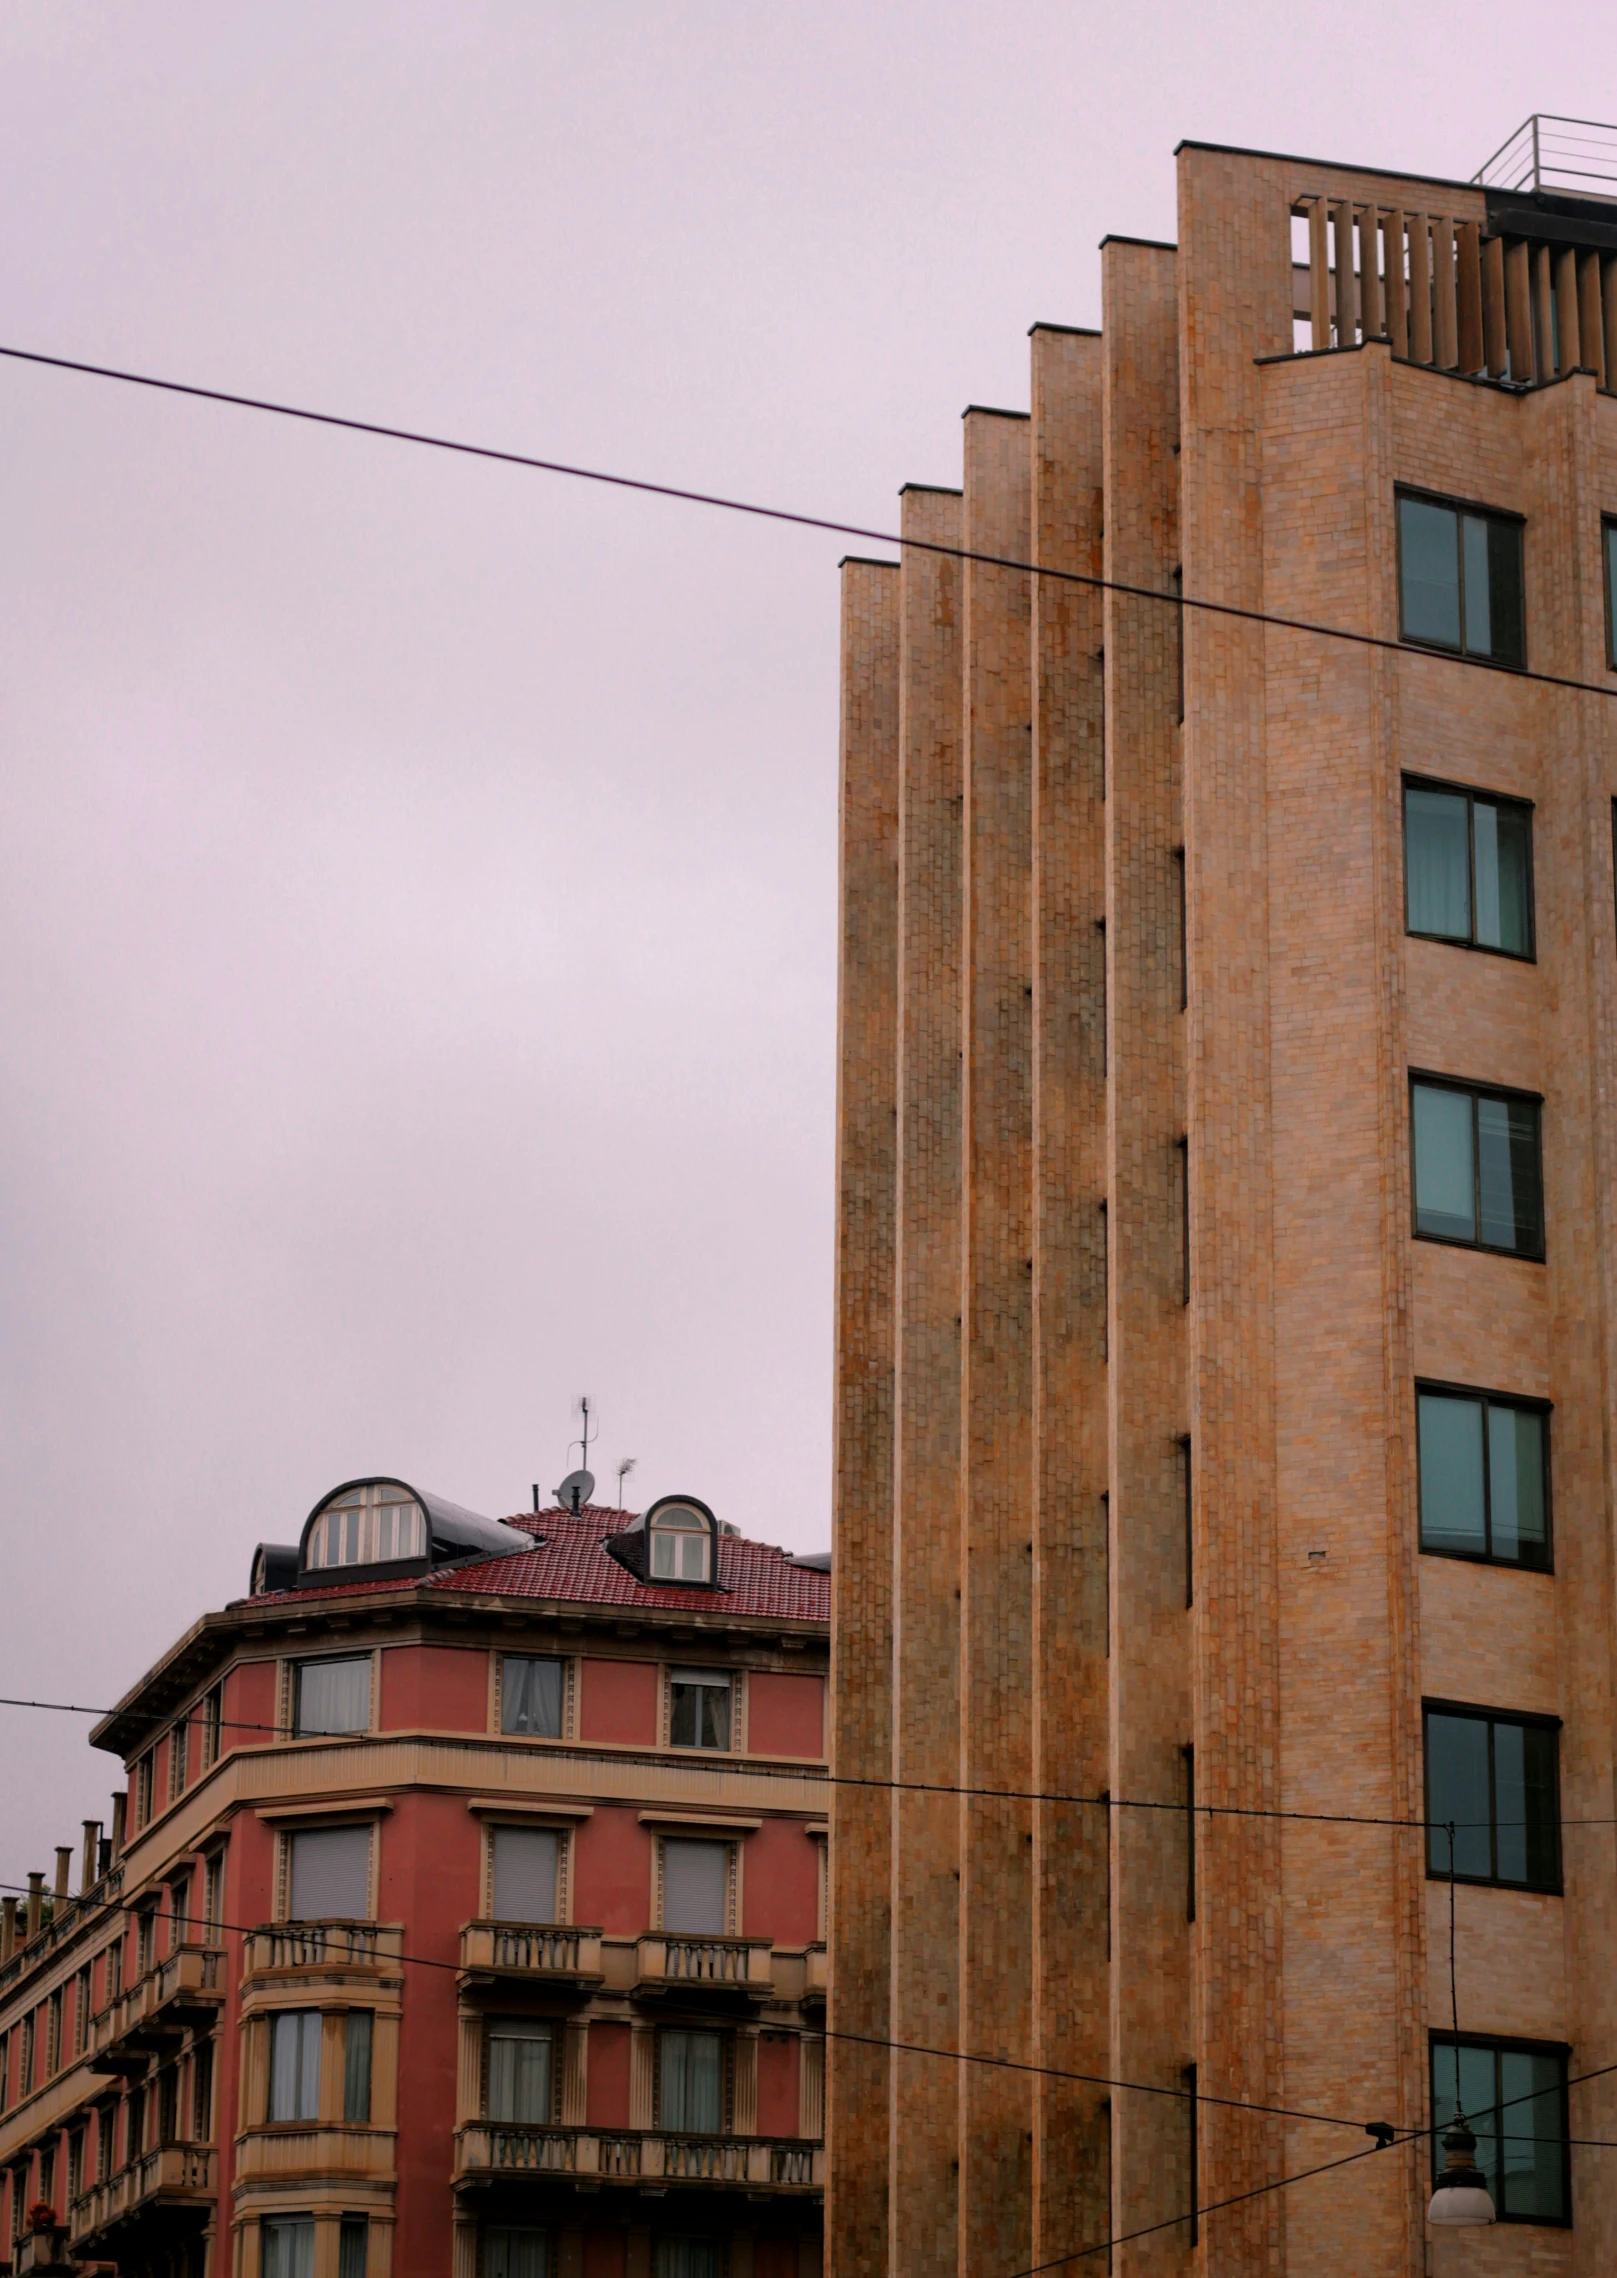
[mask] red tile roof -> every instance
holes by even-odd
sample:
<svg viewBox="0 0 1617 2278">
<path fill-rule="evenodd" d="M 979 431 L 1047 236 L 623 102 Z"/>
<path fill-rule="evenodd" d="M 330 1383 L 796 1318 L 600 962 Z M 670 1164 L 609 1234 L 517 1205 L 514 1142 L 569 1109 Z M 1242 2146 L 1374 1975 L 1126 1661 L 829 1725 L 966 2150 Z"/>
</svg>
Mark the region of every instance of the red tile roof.
<svg viewBox="0 0 1617 2278">
<path fill-rule="evenodd" d="M 605 1537 L 625 1529 L 635 1514 L 588 1504 L 576 1517 L 562 1508 L 513 1515 L 503 1523 L 542 1538 L 531 1551 L 479 1560 L 409 1582 L 378 1580 L 274 1594 L 278 1603 L 414 1587 L 426 1591 L 604 1604 L 675 1612 L 687 1618 L 702 1612 L 819 1623 L 830 1620 L 830 1574 L 795 1564 L 790 1553 L 773 1546 L 721 1534 L 718 1546 L 719 1593 L 642 1583 L 604 1549 Z"/>
</svg>

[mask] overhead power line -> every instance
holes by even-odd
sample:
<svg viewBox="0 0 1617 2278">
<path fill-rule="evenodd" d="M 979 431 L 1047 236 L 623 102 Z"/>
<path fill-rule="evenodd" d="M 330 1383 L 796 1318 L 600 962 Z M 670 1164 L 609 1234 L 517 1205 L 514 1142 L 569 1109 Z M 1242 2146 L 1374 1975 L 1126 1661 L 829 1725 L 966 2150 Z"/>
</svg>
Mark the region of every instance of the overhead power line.
<svg viewBox="0 0 1617 2278">
<path fill-rule="evenodd" d="M 865 1790 L 1161 1813 L 1177 1816 L 1270 1820 L 1427 1832 L 1448 1827 L 1451 1821 L 1341 1812 L 1316 1813 L 1293 1808 L 1248 1806 L 1179 1799 L 1167 1801 L 1116 1796 L 1104 1791 L 1091 1793 L 993 1788 L 942 1782 L 908 1781 L 842 1773 L 794 1764 L 788 1776 L 830 1787 L 851 1787 Z M 167 1727 L 198 1720 L 196 1705 L 189 1712 L 121 1710 L 28 1698 L 0 1696 L 0 1706 L 102 1717 L 123 1715 L 154 1726 Z M 290 1726 L 259 1720 L 220 1718 L 220 1729 L 261 1732 L 286 1741 L 309 1738 L 352 1737 L 347 1735 L 295 1732 Z M 665 1765 L 665 1756 L 614 1751 L 613 1763 Z M 1617 1817 L 1560 1820 L 1562 1828 L 1615 1825 Z M 1490 1825 L 1508 1829 L 1526 1823 L 1497 1820 L 1451 1822 L 1458 1830 Z M 561 1747 L 587 1751 L 589 1742 L 560 1742 Z"/>
<path fill-rule="evenodd" d="M 292 404 L 1 344 L 0 356 L 21 363 L 103 379 L 159 392 L 416 446 L 847 537 L 929 553 L 1219 617 L 1408 656 L 1423 655 L 1470 669 L 1505 673 L 1517 680 L 1608 698 L 1617 697 L 1617 688 L 1526 668 L 1498 665 L 1487 659 L 1416 648 L 1397 639 L 966 548 L 765 504 Z"/>
</svg>

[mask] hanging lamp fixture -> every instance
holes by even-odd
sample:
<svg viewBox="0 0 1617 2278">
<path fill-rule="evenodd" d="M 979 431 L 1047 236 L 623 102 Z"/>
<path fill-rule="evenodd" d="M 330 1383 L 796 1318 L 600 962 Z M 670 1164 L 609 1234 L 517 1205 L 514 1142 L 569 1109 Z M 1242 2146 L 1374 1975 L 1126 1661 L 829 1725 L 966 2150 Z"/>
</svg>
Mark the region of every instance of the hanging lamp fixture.
<svg viewBox="0 0 1617 2278">
<path fill-rule="evenodd" d="M 1427 2222 L 1434 2227 L 1478 2227 L 1495 2223 L 1496 2211 L 1483 2174 L 1475 2161 L 1476 2137 L 1467 2125 L 1461 2104 L 1459 2077 L 1460 2060 L 1455 1952 L 1455 1827 L 1452 1821 L 1447 1827 L 1450 1869 L 1450 1922 L 1449 1951 L 1456 2093 L 1454 2121 L 1442 2138 L 1446 2161 L 1434 2187 L 1427 2210 Z"/>
</svg>

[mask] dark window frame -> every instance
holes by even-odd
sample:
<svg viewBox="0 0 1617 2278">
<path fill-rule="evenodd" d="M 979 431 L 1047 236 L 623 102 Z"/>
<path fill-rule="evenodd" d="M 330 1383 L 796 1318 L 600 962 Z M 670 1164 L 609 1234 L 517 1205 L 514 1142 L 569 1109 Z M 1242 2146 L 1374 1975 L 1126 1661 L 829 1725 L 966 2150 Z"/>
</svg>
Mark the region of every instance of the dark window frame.
<svg viewBox="0 0 1617 2278">
<path fill-rule="evenodd" d="M 1554 1742 L 1554 1862 L 1552 1878 L 1542 1882 L 1504 1880 L 1495 1873 L 1484 1876 L 1456 1871 L 1451 1880 L 1457 1885 L 1556 1896 L 1564 1895 L 1559 1746 L 1563 1720 L 1552 1715 L 1485 1706 L 1441 1698 L 1423 1697 L 1421 1705 L 1423 1800 L 1428 1832 L 1427 1841 L 1426 1881 L 1447 1884 L 1451 1879 L 1447 1867 L 1432 1867 L 1432 1830 L 1447 1825 L 1433 1817 L 1430 1794 L 1430 1753 L 1427 1741 L 1427 1722 L 1432 1713 L 1493 1725 L 1506 1724 L 1551 1732 Z M 1490 1737 L 1489 1758 L 1489 1841 L 1497 1862 L 1498 1829 L 1493 1750 Z"/>
<path fill-rule="evenodd" d="M 1520 1088 L 1416 1068 L 1408 1070 L 1411 1233 L 1414 1239 L 1489 1255 L 1545 1264 L 1547 1255 L 1547 1213 L 1544 1206 L 1544 1177 L 1543 1094 Z M 1480 1149 L 1476 1138 L 1475 1105 L 1481 1099 L 1529 1103 L 1538 1110 L 1539 1206 L 1539 1241 L 1537 1249 L 1506 1247 L 1482 1240 L 1480 1230 L 1482 1222 Z M 1479 1232 L 1472 1238 L 1434 1233 L 1419 1227 L 1416 1183 L 1415 1090 L 1420 1085 L 1469 1095 L 1473 1104 L 1473 1174 L 1475 1217 Z"/>
<path fill-rule="evenodd" d="M 1483 1456 L 1486 1535 L 1491 1547 L 1492 1527 L 1490 1456 L 1485 1413 L 1492 1406 L 1539 1414 L 1546 1421 L 1543 1443 L 1543 1486 L 1546 1563 L 1535 1567 L 1521 1560 L 1496 1556 L 1491 1548 L 1481 1553 L 1429 1548 L 1422 1537 L 1419 1544 L 1420 1554 L 1512 1571 L 1554 1575 L 1554 1536 L 1553 1481 L 1550 1422 L 1554 1414 L 1554 1404 L 1546 1399 L 1423 1377 L 1415 1379 L 1416 1409 L 1417 1526 L 1420 1530 L 1420 1458 L 1419 1397 L 1423 1393 L 1475 1401 L 1484 1409 Z"/>
<path fill-rule="evenodd" d="M 1602 514 L 1601 522 L 1602 582 L 1604 586 L 1608 669 L 1617 672 L 1617 591 L 1613 591 L 1617 583 L 1617 514 Z"/>
<path fill-rule="evenodd" d="M 1407 808 L 1401 816 L 1404 857 L 1404 930 L 1407 937 L 1520 963 L 1536 964 L 1536 867 L 1532 834 L 1537 802 L 1514 794 L 1501 793 L 1408 770 L 1401 777 L 1402 792 L 1414 789 L 1465 797 L 1468 805 L 1468 845 L 1472 938 L 1464 941 L 1453 935 L 1433 933 L 1412 926 L 1409 921 L 1408 840 Z M 1474 813 L 1478 799 L 1496 807 L 1512 807 L 1526 811 L 1528 823 L 1527 925 L 1529 948 L 1518 952 L 1478 941 L 1475 936 L 1477 906 Z"/>
<path fill-rule="evenodd" d="M 1408 484 L 1394 483 L 1394 525 L 1400 643 L 1422 653 L 1460 658 L 1466 662 L 1516 674 L 1525 673 L 1529 668 L 1525 547 L 1526 516 L 1518 512 Z M 1409 633 L 1405 628 L 1405 588 L 1400 504 L 1406 499 L 1491 523 L 1513 526 L 1521 536 L 1520 564 L 1522 657 L 1517 662 L 1465 648 L 1464 541 L 1457 535 L 1460 640 L 1457 645 Z"/>
<path fill-rule="evenodd" d="M 1561 2067 L 1560 2101 L 1563 2215 L 1557 2216 L 1513 2214 L 1502 2202 L 1506 2195 L 1502 2190 L 1495 2205 L 1497 2222 L 1524 2226 L 1570 2229 L 1572 2225 L 1570 2138 L 1567 2073 L 1571 2051 L 1567 2044 L 1553 2041 L 1435 2029 L 1428 2033 L 1427 2087 L 1429 2104 L 1432 2100 L 1432 2052 L 1439 2047 L 1484 2050 L 1494 2055 L 1496 2098 L 1499 2087 L 1499 2056 L 1508 2053 L 1544 2056 L 1558 2060 Z M 1432 2123 L 1432 2164 L 1434 2185 L 1445 2160 L 1441 2139 L 1453 2115 L 1432 2110 L 1430 2115 Z M 1497 2102 L 1485 2110 L 1500 2109 Z"/>
</svg>

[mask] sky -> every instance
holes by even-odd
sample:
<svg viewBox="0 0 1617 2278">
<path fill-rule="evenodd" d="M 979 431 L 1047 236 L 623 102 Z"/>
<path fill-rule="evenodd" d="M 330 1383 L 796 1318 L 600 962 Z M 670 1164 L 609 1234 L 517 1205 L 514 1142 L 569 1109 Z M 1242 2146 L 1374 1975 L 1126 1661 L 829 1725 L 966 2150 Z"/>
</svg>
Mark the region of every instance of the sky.
<svg viewBox="0 0 1617 2278">
<path fill-rule="evenodd" d="M 810 1550 L 830 1541 L 836 947 L 837 539 L 0 361 L 0 1692 L 110 1703 L 201 1613 L 243 1593 L 257 1542 L 294 1540 L 312 1504 L 351 1476 L 394 1473 L 490 1515 L 524 1507 L 576 1462 L 577 1396 L 592 1397 L 602 1500 L 693 1491 L 752 1536 Z M 956 482 L 963 405 L 1026 406 L 1030 323 L 1098 324 L 1101 235 L 1174 236 L 1174 144 L 1186 137 L 1467 178 L 1533 106 L 1617 117 L 1605 12 L 1544 0 L 1525 49 L 1519 8 L 1362 2 L 1347 26 L 1297 6 L 966 4 L 578 4 L 13 0 L 0 14 L 0 341 L 891 528 L 903 481 Z M 115 1764 L 85 1747 L 86 1718 L 0 1708 L 0 1882 L 15 1881 L 106 1809 Z"/>
</svg>

